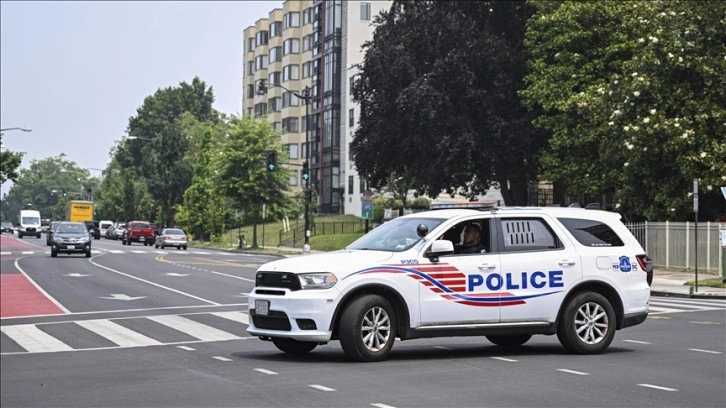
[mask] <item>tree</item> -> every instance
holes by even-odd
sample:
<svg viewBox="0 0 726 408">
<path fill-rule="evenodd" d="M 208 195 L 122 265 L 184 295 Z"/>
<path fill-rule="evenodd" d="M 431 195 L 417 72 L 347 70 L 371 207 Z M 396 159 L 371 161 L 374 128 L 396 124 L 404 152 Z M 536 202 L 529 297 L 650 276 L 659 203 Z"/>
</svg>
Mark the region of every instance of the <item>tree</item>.
<svg viewBox="0 0 726 408">
<path fill-rule="evenodd" d="M 373 39 L 364 45 L 365 57 L 354 87 L 354 98 L 361 106 L 359 125 L 351 145 L 356 166 L 372 187 L 380 188 L 393 172 L 408 181 L 420 192 L 434 198 L 444 191 L 450 194 L 459 193 L 472 197 L 484 193 L 492 186 L 499 186 L 507 204 L 526 204 L 528 183 L 536 178 L 538 150 L 545 144 L 544 132 L 537 132 L 530 122 L 534 115 L 522 107 L 517 93 L 522 87 L 526 66 L 523 45 L 525 22 L 533 10 L 523 2 L 495 1 L 395 1 L 390 10 L 376 17 Z"/>
<path fill-rule="evenodd" d="M 285 166 L 280 166 L 274 171 L 268 171 L 264 165 L 267 150 L 276 150 L 280 161 L 286 160 L 280 149 L 279 136 L 266 120 L 256 120 L 248 116 L 240 117 L 232 116 L 228 132 L 221 149 L 216 156 L 214 168 L 218 170 L 215 180 L 221 191 L 236 203 L 238 209 L 244 211 L 245 218 L 253 223 L 253 248 L 257 248 L 257 225 L 262 219 L 262 205 L 266 205 L 266 211 L 270 218 L 278 218 L 288 213 L 293 204 L 287 193 L 290 171 Z"/>
<path fill-rule="evenodd" d="M 709 220 L 726 209 L 715 188 L 726 181 L 726 139 L 722 128 L 726 112 L 722 74 L 726 69 L 726 6 L 723 2 L 653 1 L 649 2 L 536 2 L 538 12 L 529 20 L 526 44 L 531 55 L 527 87 L 521 94 L 528 105 L 543 110 L 534 124 L 552 133 L 549 147 L 542 158 L 543 178 L 565 183 L 569 194 L 612 194 L 616 208 L 631 216 L 641 216 L 651 220 L 668 220 L 689 218 L 692 213 L 692 178 L 699 177 L 704 187 L 702 202 L 708 203 Z"/>
<path fill-rule="evenodd" d="M 19 176 L 18 169 L 21 165 L 24 152 L 14 152 L 7 150 L 0 150 L 0 184 L 4 183 L 8 180 L 15 182 Z M 0 147 L 2 144 L 2 133 L 0 133 Z"/>
</svg>

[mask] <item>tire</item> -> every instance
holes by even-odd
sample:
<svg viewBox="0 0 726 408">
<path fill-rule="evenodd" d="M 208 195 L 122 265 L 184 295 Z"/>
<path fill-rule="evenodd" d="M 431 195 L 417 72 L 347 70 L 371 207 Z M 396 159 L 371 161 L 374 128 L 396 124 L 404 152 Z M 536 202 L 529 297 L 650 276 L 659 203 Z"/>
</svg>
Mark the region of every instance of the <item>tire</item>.
<svg viewBox="0 0 726 408">
<path fill-rule="evenodd" d="M 369 362 L 385 360 L 390 351 L 396 338 L 397 321 L 394 309 L 390 302 L 380 295 L 364 295 L 352 301 L 343 312 L 339 321 L 339 336 L 341 345 L 346 355 L 353 360 Z"/>
<path fill-rule="evenodd" d="M 90 258 L 92 254 L 90 248 L 86 253 L 85 251 L 85 256 L 88 258 Z"/>
<path fill-rule="evenodd" d="M 161 244 L 161 248 L 162 250 L 166 248 L 165 247 L 164 244 Z"/>
<path fill-rule="evenodd" d="M 494 344 L 501 347 L 518 347 L 526 343 L 533 335 L 527 334 L 521 334 L 519 335 L 494 335 L 486 336 L 487 339 Z"/>
<path fill-rule="evenodd" d="M 187 246 L 185 246 L 184 245 L 183 250 L 187 250 Z"/>
<path fill-rule="evenodd" d="M 158 246 L 160 245 L 156 244 L 154 245 L 155 249 L 158 249 L 160 247 Z"/>
<path fill-rule="evenodd" d="M 57 251 L 51 250 L 51 257 L 55 257 L 53 258 L 57 257 L 58 253 Z"/>
<path fill-rule="evenodd" d="M 308 353 L 316 347 L 318 343 L 312 342 L 296 341 L 298 340 L 283 338 L 273 338 L 272 341 L 275 346 L 280 350 L 288 354 L 303 355 Z"/>
<path fill-rule="evenodd" d="M 564 348 L 570 352 L 577 354 L 598 354 L 606 350 L 614 338 L 616 327 L 616 321 L 613 307 L 605 297 L 597 293 L 591 292 L 584 292 L 574 297 L 566 306 L 562 314 L 558 327 L 557 336 Z"/>
</svg>

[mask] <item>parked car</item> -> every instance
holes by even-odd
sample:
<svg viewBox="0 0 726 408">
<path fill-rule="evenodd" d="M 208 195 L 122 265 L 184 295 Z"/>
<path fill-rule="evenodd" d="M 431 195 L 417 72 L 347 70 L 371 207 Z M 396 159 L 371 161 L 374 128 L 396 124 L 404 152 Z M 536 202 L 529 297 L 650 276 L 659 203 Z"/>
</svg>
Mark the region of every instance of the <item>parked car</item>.
<svg viewBox="0 0 726 408">
<path fill-rule="evenodd" d="M 0 224 L 0 233 L 7 232 L 12 233 L 10 234 L 14 233 L 14 227 L 12 223 L 13 222 L 9 222 L 5 221 Z"/>
<path fill-rule="evenodd" d="M 112 239 L 118 240 L 122 239 L 123 234 L 126 229 L 126 224 L 124 223 L 118 223 L 113 230 L 114 234 Z"/>
<path fill-rule="evenodd" d="M 69 254 L 76 253 L 84 253 L 86 257 L 91 257 L 91 239 L 86 224 L 82 222 L 62 222 L 57 225 L 55 232 L 52 234 L 51 251 L 51 257 L 57 257 L 58 253 L 65 253 Z"/>
<path fill-rule="evenodd" d="M 113 222 L 108 220 L 103 220 L 99 222 L 100 235 L 105 238 L 108 238 L 107 231 L 107 230 L 113 226 Z"/>
<path fill-rule="evenodd" d="M 46 245 L 51 247 L 53 235 L 58 226 L 61 222 L 62 221 L 51 221 L 51 222 L 48 229 L 46 233 Z"/>
<path fill-rule="evenodd" d="M 155 241 L 155 248 L 176 247 L 178 250 L 181 249 L 187 250 L 187 237 L 185 233 L 182 229 L 176 228 L 165 228 L 161 230 L 160 234 L 156 236 Z"/>
</svg>

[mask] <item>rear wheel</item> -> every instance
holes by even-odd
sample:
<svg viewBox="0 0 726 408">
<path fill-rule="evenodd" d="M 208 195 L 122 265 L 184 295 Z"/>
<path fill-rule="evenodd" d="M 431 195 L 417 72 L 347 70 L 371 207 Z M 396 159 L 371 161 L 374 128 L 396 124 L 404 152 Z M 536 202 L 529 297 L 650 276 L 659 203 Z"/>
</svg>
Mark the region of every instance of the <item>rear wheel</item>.
<svg viewBox="0 0 726 408">
<path fill-rule="evenodd" d="M 58 253 L 57 251 L 52 250 L 51 253 L 51 257 L 57 257 Z"/>
<path fill-rule="evenodd" d="M 561 343 L 568 351 L 578 354 L 597 354 L 606 350 L 614 338 L 616 321 L 613 307 L 605 297 L 597 293 L 591 292 L 584 292 L 571 299 L 564 310 L 558 327 L 557 336 Z"/>
<path fill-rule="evenodd" d="M 313 350 L 318 344 L 314 342 L 310 342 L 298 341 L 293 339 L 281 338 L 275 338 L 271 340 L 275 346 L 280 350 L 286 353 L 299 355 L 306 354 Z"/>
<path fill-rule="evenodd" d="M 489 341 L 499 346 L 504 347 L 518 347 L 526 343 L 533 335 L 527 334 L 523 334 L 521 335 L 491 335 L 486 337 Z"/>
<path fill-rule="evenodd" d="M 346 307 L 339 321 L 339 335 L 341 345 L 347 356 L 355 360 L 368 362 L 385 360 L 392 347 L 396 336 L 396 316 L 393 307 L 389 301 L 380 295 L 364 295 L 354 300 Z"/>
</svg>

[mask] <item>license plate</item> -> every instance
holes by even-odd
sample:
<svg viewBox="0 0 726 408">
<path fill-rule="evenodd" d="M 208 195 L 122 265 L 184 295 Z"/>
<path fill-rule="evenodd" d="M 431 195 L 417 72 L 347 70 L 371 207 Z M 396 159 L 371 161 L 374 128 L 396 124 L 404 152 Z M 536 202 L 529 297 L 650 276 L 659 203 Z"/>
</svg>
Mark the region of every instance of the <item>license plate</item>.
<svg viewBox="0 0 726 408">
<path fill-rule="evenodd" d="M 72 250 L 76 249 L 75 248 L 75 246 L 71 245 L 67 246 L 67 249 Z"/>
<path fill-rule="evenodd" d="M 267 300 L 255 300 L 255 313 L 258 315 L 264 315 L 264 316 L 268 315 L 269 311 L 269 301 Z"/>
<path fill-rule="evenodd" d="M 144 238 L 143 236 L 139 238 L 140 243 L 141 242 L 145 241 L 145 236 Z"/>
</svg>

